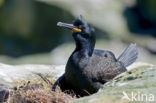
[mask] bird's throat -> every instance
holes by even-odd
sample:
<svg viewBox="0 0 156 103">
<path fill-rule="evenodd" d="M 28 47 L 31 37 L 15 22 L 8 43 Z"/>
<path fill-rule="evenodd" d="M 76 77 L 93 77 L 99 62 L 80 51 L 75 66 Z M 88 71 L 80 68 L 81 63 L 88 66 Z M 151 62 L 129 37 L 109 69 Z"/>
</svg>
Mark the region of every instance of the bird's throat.
<svg viewBox="0 0 156 103">
<path fill-rule="evenodd" d="M 95 43 L 87 42 L 80 42 L 76 41 L 76 47 L 74 52 L 78 52 L 81 56 L 86 57 L 91 57 L 94 50 Z"/>
</svg>

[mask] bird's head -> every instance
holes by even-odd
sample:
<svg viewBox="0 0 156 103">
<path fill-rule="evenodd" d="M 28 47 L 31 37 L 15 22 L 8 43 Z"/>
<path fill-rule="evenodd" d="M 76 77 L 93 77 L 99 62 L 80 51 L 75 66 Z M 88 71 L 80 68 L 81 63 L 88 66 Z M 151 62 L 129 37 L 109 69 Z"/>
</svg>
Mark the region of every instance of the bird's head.
<svg viewBox="0 0 156 103">
<path fill-rule="evenodd" d="M 76 43 L 76 47 L 75 52 L 78 51 L 83 51 L 85 55 L 86 54 L 88 55 L 86 56 L 91 56 L 93 52 L 96 40 L 94 39 L 96 39 L 94 33 L 94 28 L 89 24 L 81 17 L 80 17 L 76 19 L 75 19 L 72 24 L 71 24 L 60 22 L 59 21 L 57 25 L 60 26 L 70 29 L 72 33 L 72 35 Z M 86 52 L 88 53 L 85 53 Z"/>
<path fill-rule="evenodd" d="M 80 17 L 74 20 L 72 24 L 64 23 L 62 22 L 58 22 L 57 25 L 63 27 L 70 29 L 73 35 L 74 39 L 78 42 L 78 41 L 82 42 L 86 41 L 91 42 L 95 42 L 94 28 L 83 19 L 81 15 Z"/>
</svg>

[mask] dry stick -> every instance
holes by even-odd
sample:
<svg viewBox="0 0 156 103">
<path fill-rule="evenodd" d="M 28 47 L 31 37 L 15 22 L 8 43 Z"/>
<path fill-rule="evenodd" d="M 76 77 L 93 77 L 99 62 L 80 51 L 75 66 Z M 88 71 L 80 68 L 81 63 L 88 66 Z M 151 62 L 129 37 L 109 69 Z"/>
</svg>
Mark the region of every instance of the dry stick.
<svg viewBox="0 0 156 103">
<path fill-rule="evenodd" d="M 47 84 L 53 85 L 52 81 L 51 83 L 50 80 L 46 78 L 43 74 L 39 73 L 35 73 L 42 78 Z"/>
<path fill-rule="evenodd" d="M 89 95 L 91 95 L 87 90 L 83 89 L 84 93 L 85 92 Z"/>
</svg>

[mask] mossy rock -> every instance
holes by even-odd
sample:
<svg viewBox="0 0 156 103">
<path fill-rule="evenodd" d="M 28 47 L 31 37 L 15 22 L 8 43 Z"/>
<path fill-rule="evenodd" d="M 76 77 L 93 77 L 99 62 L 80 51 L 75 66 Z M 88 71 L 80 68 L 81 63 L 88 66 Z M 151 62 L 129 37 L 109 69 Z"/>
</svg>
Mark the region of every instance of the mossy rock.
<svg viewBox="0 0 156 103">
<path fill-rule="evenodd" d="M 156 67 L 152 65 L 143 63 L 138 63 L 128 68 L 128 71 L 118 76 L 111 81 L 104 85 L 102 89 L 99 90 L 99 92 L 93 95 L 79 99 L 76 100 L 72 102 L 75 103 L 139 103 L 146 103 L 150 102 L 150 99 L 152 102 L 150 103 L 155 103 L 156 101 L 153 101 L 155 99 L 154 96 L 156 96 Z M 124 93 L 126 93 L 126 94 L 130 100 L 126 99 L 123 99 Z M 142 98 L 142 95 L 146 95 L 146 96 Z M 135 96 L 133 99 L 132 96 L 133 95 Z M 136 101 L 135 99 L 136 98 Z"/>
<path fill-rule="evenodd" d="M 139 103 L 155 103 L 156 101 L 149 102 L 151 101 L 148 100 L 153 100 L 152 96 L 156 96 L 156 67 L 153 65 L 145 63 L 137 62 L 139 63 L 135 63 L 126 69 L 128 69 L 128 71 L 126 72 L 121 74 L 116 77 L 111 81 L 107 83 L 96 93 L 92 95 L 84 97 L 77 99 L 74 98 L 75 100 L 72 99 L 72 103 Z M 0 64 L 0 75 L 1 79 L 0 80 L 0 84 L 10 85 L 10 86 L 14 84 L 15 86 L 15 82 L 13 80 L 19 80 L 19 79 L 27 81 L 31 79 L 31 81 L 34 81 L 35 78 L 38 78 L 38 76 L 34 74 L 38 73 L 42 73 L 44 75 L 48 73 L 50 75 L 55 77 L 55 79 L 59 77 L 62 72 L 64 72 L 64 66 L 59 66 L 39 65 L 21 65 L 11 66 L 13 65 Z M 147 95 L 147 100 L 146 102 L 146 97 L 143 98 L 144 101 L 138 101 L 138 97 L 139 95 L 141 99 L 142 94 L 143 95 Z M 137 98 L 137 101 L 132 101 L 132 92 L 136 95 L 135 98 Z M 125 93 L 130 99 L 131 100 L 126 99 L 122 99 Z M 36 82 L 36 83 L 40 83 L 40 81 Z M 12 81 L 8 81 L 8 80 L 12 80 Z"/>
</svg>

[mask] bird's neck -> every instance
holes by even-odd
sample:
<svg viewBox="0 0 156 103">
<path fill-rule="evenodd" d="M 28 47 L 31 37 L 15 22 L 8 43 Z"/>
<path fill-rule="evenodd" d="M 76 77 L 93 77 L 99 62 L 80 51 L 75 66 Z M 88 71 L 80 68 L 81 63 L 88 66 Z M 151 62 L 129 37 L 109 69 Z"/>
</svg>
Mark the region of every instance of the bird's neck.
<svg viewBox="0 0 156 103">
<path fill-rule="evenodd" d="M 80 57 L 82 56 L 83 57 L 91 57 L 93 53 L 95 45 L 95 42 L 89 40 L 87 41 L 76 41 L 76 47 L 74 53 L 76 52 L 77 53 L 81 56 Z"/>
</svg>

